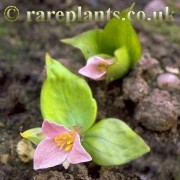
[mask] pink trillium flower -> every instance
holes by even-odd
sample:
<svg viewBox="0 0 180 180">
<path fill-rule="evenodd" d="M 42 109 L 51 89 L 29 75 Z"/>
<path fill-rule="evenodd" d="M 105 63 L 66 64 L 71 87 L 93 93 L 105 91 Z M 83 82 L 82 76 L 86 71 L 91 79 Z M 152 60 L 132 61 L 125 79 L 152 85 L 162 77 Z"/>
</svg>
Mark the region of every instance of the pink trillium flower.
<svg viewBox="0 0 180 180">
<path fill-rule="evenodd" d="M 108 67 L 113 64 L 113 60 L 111 59 L 105 59 L 99 56 L 94 56 L 90 58 L 89 58 L 87 62 L 86 66 L 85 66 L 79 70 L 79 73 L 82 75 L 90 78 L 97 81 L 102 80 L 104 80 L 105 79 Z"/>
<path fill-rule="evenodd" d="M 52 167 L 61 164 L 63 164 L 65 168 L 68 168 L 69 164 L 75 164 L 83 162 L 91 161 L 92 159 L 91 157 L 86 151 L 81 144 L 79 134 L 74 130 L 70 130 L 65 128 L 65 127 L 45 120 L 42 125 L 42 131 L 46 136 L 46 138 L 40 142 L 35 150 L 34 157 L 34 170 L 47 168 Z"/>
</svg>

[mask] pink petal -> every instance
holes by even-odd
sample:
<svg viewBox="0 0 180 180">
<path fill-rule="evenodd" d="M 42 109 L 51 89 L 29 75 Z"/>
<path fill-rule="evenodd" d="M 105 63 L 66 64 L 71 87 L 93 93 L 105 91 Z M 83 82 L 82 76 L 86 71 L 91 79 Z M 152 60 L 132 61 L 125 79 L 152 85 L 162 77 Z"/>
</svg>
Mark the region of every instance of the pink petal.
<svg viewBox="0 0 180 180">
<path fill-rule="evenodd" d="M 105 59 L 99 56 L 94 56 L 92 57 L 87 60 L 87 61 L 88 66 L 90 64 L 98 65 L 102 62 L 103 62 L 109 65 L 113 64 L 113 60 L 109 59 Z"/>
<path fill-rule="evenodd" d="M 46 134 L 47 137 L 53 138 L 59 135 L 60 134 L 65 133 L 71 131 L 67 129 L 63 126 L 59 125 L 55 123 L 50 122 L 46 120 L 44 120 L 42 126 L 42 130 L 44 134 Z"/>
<path fill-rule="evenodd" d="M 53 139 L 46 138 L 46 139 L 42 141 L 42 142 L 38 144 L 37 148 L 35 149 L 34 158 L 34 170 L 47 168 L 55 166 L 60 164 L 65 161 L 69 153 L 70 152 L 64 152 L 66 151 L 62 150 L 58 147 L 57 146 L 53 140 Z"/>
<path fill-rule="evenodd" d="M 106 72 L 100 72 L 97 67 L 96 65 L 90 64 L 92 65 L 87 65 L 79 70 L 78 72 L 82 75 L 90 78 L 96 80 L 101 80 L 105 79 L 105 76 Z"/>
<path fill-rule="evenodd" d="M 87 62 L 86 66 L 85 66 L 79 70 L 79 73 L 84 76 L 88 77 L 95 80 L 101 80 L 105 79 L 106 71 L 100 71 L 98 67 L 102 62 L 108 65 L 114 64 L 112 60 L 104 59 L 102 57 L 96 56 L 92 56 L 94 57 L 89 58 Z"/>
<path fill-rule="evenodd" d="M 72 149 L 69 154 L 67 158 L 67 161 L 72 164 L 75 164 L 83 162 L 91 161 L 92 159 L 91 157 L 86 151 L 81 144 L 79 135 L 76 132 L 75 136 L 76 135 L 74 143 Z"/>
</svg>

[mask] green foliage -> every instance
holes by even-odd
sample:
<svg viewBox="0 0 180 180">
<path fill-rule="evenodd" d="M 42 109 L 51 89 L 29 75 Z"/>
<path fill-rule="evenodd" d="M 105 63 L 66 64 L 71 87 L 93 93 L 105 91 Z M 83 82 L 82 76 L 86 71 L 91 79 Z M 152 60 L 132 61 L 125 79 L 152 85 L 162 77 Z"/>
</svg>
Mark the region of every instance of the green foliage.
<svg viewBox="0 0 180 180">
<path fill-rule="evenodd" d="M 102 52 L 108 54 L 113 55 L 115 51 L 123 46 L 126 46 L 130 57 L 130 61 L 133 66 L 139 59 L 141 55 L 141 48 L 140 43 L 136 34 L 129 20 L 122 21 L 122 20 L 115 18 L 113 20 L 112 18 L 106 26 L 102 34 L 102 40 L 101 42 Z"/>
<path fill-rule="evenodd" d="M 79 35 L 73 38 L 60 40 L 63 42 L 71 45 L 75 47 L 80 49 L 85 57 L 87 59 L 96 54 L 102 54 L 101 49 L 101 47 L 99 45 L 102 32 L 102 30 L 99 29 L 95 30 L 88 31 Z"/>
<path fill-rule="evenodd" d="M 93 99 L 91 91 L 86 81 L 72 73 L 64 67 L 57 61 L 53 59 L 47 54 L 46 59 L 47 77 L 43 85 L 41 92 L 41 111 L 44 119 L 63 125 L 70 129 L 75 125 L 81 126 L 84 132 L 91 127 L 95 120 L 97 108 L 96 101 Z"/>
<path fill-rule="evenodd" d="M 103 166 L 118 165 L 128 162 L 143 155 L 148 152 L 149 152 L 149 148 L 141 138 L 123 122 L 120 120 L 112 118 L 108 118 L 110 119 L 105 119 L 100 121 L 97 123 L 90 129 L 84 134 L 84 139 L 82 143 L 85 148 L 90 154 L 92 157 L 94 162 L 98 164 Z"/>
<path fill-rule="evenodd" d="M 22 137 L 29 140 L 35 144 L 37 145 L 37 144 L 45 138 L 44 134 L 42 132 L 41 128 L 33 128 L 31 129 L 30 129 L 22 133 L 21 134 Z"/>
<path fill-rule="evenodd" d="M 121 77 L 126 74 L 130 67 L 130 63 L 129 59 L 130 59 L 127 49 L 124 45 L 123 47 L 122 47 L 118 49 L 114 52 L 115 58 L 114 57 L 115 61 L 114 64 L 113 64 L 109 67 L 107 72 L 106 81 L 109 82 L 119 78 L 120 77 Z M 120 70 L 122 71 L 119 71 Z"/>
</svg>

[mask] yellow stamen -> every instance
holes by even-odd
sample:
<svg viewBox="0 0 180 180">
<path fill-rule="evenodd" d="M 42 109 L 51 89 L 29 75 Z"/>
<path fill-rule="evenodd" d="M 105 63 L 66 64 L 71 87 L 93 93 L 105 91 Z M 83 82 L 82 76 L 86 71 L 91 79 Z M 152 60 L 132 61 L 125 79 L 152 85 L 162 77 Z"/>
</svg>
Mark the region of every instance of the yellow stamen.
<svg viewBox="0 0 180 180">
<path fill-rule="evenodd" d="M 73 144 L 70 144 L 66 146 L 65 151 L 68 151 L 72 149 Z"/>
<path fill-rule="evenodd" d="M 103 72 L 107 70 L 108 64 L 105 62 L 101 62 L 98 66 L 98 70 L 101 72 Z"/>
<path fill-rule="evenodd" d="M 75 135 L 74 131 L 69 131 L 71 132 L 61 134 L 55 137 L 54 139 L 57 146 L 61 148 L 59 149 L 65 149 L 63 150 L 67 151 L 71 150 L 75 139 Z"/>
</svg>

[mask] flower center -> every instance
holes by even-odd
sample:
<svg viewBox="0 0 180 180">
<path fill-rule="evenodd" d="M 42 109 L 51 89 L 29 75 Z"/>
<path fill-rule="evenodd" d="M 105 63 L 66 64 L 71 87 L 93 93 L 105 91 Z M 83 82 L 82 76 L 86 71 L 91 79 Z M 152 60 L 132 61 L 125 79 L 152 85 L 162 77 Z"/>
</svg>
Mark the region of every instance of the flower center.
<svg viewBox="0 0 180 180">
<path fill-rule="evenodd" d="M 66 151 L 68 151 L 72 149 L 73 144 L 75 140 L 75 136 L 74 131 L 69 131 L 71 132 L 61 134 L 55 137 L 55 141 L 56 145 L 62 149 L 62 148 Z"/>
<path fill-rule="evenodd" d="M 105 62 L 101 62 L 98 66 L 98 70 L 101 72 L 103 72 L 107 70 L 108 64 Z"/>
</svg>

